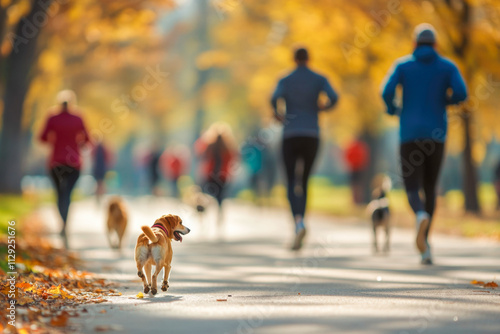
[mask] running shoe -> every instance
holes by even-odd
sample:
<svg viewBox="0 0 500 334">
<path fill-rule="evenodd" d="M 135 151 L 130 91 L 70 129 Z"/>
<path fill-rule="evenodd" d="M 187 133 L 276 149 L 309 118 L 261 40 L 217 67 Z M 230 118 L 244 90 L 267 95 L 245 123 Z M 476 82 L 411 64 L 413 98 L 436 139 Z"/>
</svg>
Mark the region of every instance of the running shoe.
<svg viewBox="0 0 500 334">
<path fill-rule="evenodd" d="M 431 265 L 433 264 L 431 252 L 431 248 L 428 242 L 429 241 L 425 241 L 426 246 L 426 250 L 425 252 L 421 254 L 421 264 L 424 265 Z"/>
<path fill-rule="evenodd" d="M 300 221 L 300 222 L 296 224 L 296 234 L 293 245 L 291 249 L 294 251 L 300 250 L 301 249 L 303 244 L 303 240 L 306 234 L 306 229 L 303 221 Z"/>
</svg>

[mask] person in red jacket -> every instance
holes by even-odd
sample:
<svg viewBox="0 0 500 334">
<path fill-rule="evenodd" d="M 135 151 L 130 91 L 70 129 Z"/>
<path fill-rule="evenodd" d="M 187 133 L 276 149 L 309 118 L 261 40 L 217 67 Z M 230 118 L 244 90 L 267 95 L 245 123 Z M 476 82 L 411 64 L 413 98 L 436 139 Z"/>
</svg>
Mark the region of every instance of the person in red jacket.
<svg viewBox="0 0 500 334">
<path fill-rule="evenodd" d="M 369 162 L 370 157 L 369 150 L 368 146 L 363 141 L 358 139 L 354 141 L 346 148 L 345 153 L 345 160 L 350 173 L 350 182 L 354 204 L 362 204 L 363 200 L 363 172 L 367 169 Z"/>
<path fill-rule="evenodd" d="M 58 94 L 57 99 L 60 104 L 57 108 L 57 113 L 49 117 L 39 139 L 43 142 L 48 143 L 52 148 L 52 152 L 48 166 L 50 174 L 56 188 L 58 209 L 63 222 L 61 234 L 64 238 L 66 235 L 66 227 L 71 195 L 73 189 L 79 177 L 82 162 L 80 150 L 81 146 L 90 142 L 89 136 L 84 125 L 82 118 L 73 113 L 77 109 L 73 106 L 76 99 L 75 95 L 72 91 L 66 90 Z"/>
<path fill-rule="evenodd" d="M 172 195 L 177 198 L 180 196 L 180 193 L 178 185 L 178 181 L 180 177 L 186 173 L 189 165 L 189 149 L 182 145 L 173 145 L 164 151 L 160 158 L 160 166 L 165 178 L 169 180 L 172 186 Z"/>
<path fill-rule="evenodd" d="M 195 150 L 201 161 L 201 169 L 203 188 L 204 192 L 216 198 L 220 209 L 224 198 L 224 193 L 226 185 L 231 175 L 231 168 L 232 164 L 237 157 L 237 151 L 236 146 L 231 129 L 226 123 L 215 123 L 200 137 L 195 144 Z"/>
</svg>

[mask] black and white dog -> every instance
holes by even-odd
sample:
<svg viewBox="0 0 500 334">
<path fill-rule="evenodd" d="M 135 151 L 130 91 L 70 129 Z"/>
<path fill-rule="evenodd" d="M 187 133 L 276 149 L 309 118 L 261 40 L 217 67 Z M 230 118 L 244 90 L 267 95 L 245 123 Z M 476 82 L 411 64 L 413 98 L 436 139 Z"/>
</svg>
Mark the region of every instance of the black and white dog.
<svg viewBox="0 0 500 334">
<path fill-rule="evenodd" d="M 373 199 L 368 205 L 367 209 L 371 217 L 373 233 L 373 250 L 376 254 L 380 251 L 378 245 L 378 231 L 382 229 L 385 235 L 385 240 L 383 248 L 383 252 L 386 253 L 390 251 L 390 216 L 389 201 L 386 195 L 391 187 L 391 182 L 389 178 L 385 176 L 378 186 L 376 186 L 372 194 Z"/>
</svg>

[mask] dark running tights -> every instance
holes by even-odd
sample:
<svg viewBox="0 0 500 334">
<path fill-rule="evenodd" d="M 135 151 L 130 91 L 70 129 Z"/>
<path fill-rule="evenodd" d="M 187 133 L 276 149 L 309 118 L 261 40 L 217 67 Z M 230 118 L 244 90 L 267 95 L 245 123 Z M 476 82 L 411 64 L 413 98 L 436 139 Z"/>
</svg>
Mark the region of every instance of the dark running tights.
<svg viewBox="0 0 500 334">
<path fill-rule="evenodd" d="M 403 143 L 400 148 L 402 175 L 410 206 L 415 213 L 419 211 L 425 211 L 431 216 L 431 222 L 435 210 L 437 191 L 437 183 L 444 153 L 444 143 L 427 140 L 421 140 L 412 142 Z M 423 190 L 424 198 L 421 197 L 420 192 L 421 188 Z M 426 232 L 426 236 L 428 236 L 430 224 Z"/>
<path fill-rule="evenodd" d="M 50 172 L 52 178 L 56 189 L 57 197 L 57 204 L 59 212 L 63 221 L 63 229 L 65 229 L 67 220 L 70 202 L 71 194 L 74 187 L 80 175 L 80 171 L 72 167 L 66 166 L 58 166 L 51 169 Z"/>
<path fill-rule="evenodd" d="M 205 183 L 203 188 L 203 192 L 210 195 L 216 199 L 219 206 L 220 208 L 222 205 L 224 198 L 225 186 L 226 182 L 219 178 L 215 177 L 209 177 L 207 181 Z"/>
<path fill-rule="evenodd" d="M 287 194 L 291 209 L 294 218 L 298 216 L 304 217 L 306 208 L 307 196 L 307 189 L 308 181 L 315 158 L 318 150 L 319 142 L 319 138 L 309 137 L 293 137 L 284 139 L 282 148 L 286 174 L 287 178 Z M 297 168 L 299 160 L 301 162 L 300 169 Z"/>
</svg>

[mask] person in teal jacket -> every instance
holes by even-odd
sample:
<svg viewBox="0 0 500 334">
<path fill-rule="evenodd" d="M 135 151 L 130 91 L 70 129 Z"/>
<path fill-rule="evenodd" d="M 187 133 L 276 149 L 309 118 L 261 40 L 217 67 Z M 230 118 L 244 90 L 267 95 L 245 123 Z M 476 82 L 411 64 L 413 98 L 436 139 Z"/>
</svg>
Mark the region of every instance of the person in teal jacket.
<svg viewBox="0 0 500 334">
<path fill-rule="evenodd" d="M 440 56 L 435 49 L 436 41 L 436 34 L 434 28 L 429 24 L 424 23 L 416 27 L 414 32 L 416 47 L 412 54 L 397 60 L 387 77 L 382 96 L 387 106 L 387 112 L 391 115 L 396 115 L 400 117 L 400 154 L 402 170 L 402 176 L 410 205 L 416 216 L 416 226 L 417 232 L 416 243 L 421 255 L 421 264 L 432 264 L 431 249 L 428 240 L 429 230 L 435 207 L 438 178 L 444 153 L 444 147 L 447 131 L 447 119 L 446 106 L 463 102 L 467 97 L 466 87 L 462 76 L 454 63 Z M 402 89 L 402 107 L 395 104 L 396 89 L 399 85 Z M 419 196 L 422 188 L 424 192 L 424 197 Z"/>
</svg>

